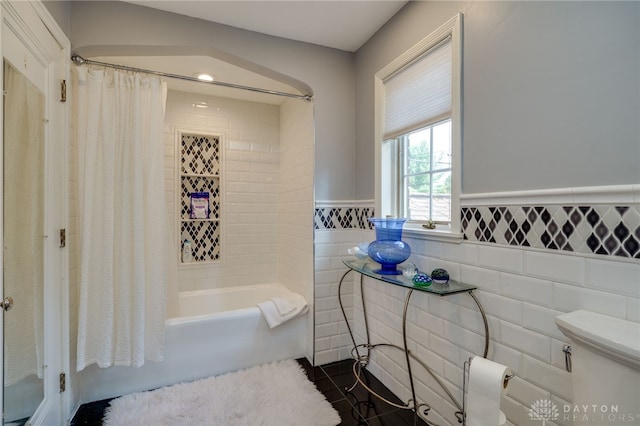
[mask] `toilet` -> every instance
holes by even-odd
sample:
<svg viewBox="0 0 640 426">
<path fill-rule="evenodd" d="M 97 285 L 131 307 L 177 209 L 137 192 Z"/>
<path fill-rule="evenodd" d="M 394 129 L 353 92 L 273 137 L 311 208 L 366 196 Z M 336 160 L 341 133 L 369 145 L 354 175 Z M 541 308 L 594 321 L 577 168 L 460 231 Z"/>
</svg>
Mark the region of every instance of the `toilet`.
<svg viewBox="0 0 640 426">
<path fill-rule="evenodd" d="M 573 393 L 573 403 L 571 407 L 564 407 L 564 415 L 570 415 L 574 425 L 640 425 L 640 324 L 584 310 L 580 310 L 557 316 L 556 323 L 562 332 L 571 340 L 571 369 Z"/>
</svg>

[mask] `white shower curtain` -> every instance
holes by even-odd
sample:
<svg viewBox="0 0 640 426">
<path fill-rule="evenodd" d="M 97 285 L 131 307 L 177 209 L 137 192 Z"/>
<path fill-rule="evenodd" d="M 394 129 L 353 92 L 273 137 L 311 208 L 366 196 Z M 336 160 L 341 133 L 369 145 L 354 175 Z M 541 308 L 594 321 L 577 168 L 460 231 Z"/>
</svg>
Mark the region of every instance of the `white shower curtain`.
<svg viewBox="0 0 640 426">
<path fill-rule="evenodd" d="M 168 267 L 166 260 L 169 241 L 169 230 L 164 196 L 163 93 L 160 79 L 146 74 L 121 72 L 110 69 L 82 67 L 76 68 L 78 118 L 77 129 L 79 280 L 79 305 L 77 359 L 78 372 L 93 363 L 103 368 L 114 365 L 140 367 L 146 360 L 161 361 L 163 357 L 166 294 Z"/>
</svg>

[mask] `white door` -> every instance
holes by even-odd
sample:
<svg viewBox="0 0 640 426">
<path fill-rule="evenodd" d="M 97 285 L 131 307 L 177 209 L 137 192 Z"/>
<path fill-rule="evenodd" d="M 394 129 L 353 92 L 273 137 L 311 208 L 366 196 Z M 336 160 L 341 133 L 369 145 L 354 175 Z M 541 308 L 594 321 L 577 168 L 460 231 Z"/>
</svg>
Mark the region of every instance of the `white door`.
<svg viewBox="0 0 640 426">
<path fill-rule="evenodd" d="M 2 119 L 2 186 L 2 267 L 1 304 L 4 312 L 0 316 L 3 350 L 0 354 L 2 383 L 3 425 L 58 425 L 63 423 L 63 413 L 60 374 L 64 372 L 63 353 L 64 324 L 62 315 L 65 254 L 59 231 L 65 227 L 66 184 L 64 179 L 66 135 L 63 108 L 60 104 L 61 88 L 60 75 L 66 73 L 63 59 L 66 49 L 52 34 L 57 32 L 43 22 L 51 18 L 40 3 L 2 0 L 1 4 L 2 28 L 1 37 L 3 96 Z"/>
</svg>

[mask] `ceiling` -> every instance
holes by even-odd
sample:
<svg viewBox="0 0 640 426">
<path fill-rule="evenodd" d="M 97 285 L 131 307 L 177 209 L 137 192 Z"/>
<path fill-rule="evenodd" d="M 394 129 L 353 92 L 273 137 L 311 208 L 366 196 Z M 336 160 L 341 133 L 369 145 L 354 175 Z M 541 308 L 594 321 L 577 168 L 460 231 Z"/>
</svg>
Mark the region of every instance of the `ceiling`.
<svg viewBox="0 0 640 426">
<path fill-rule="evenodd" d="M 169 0 L 120 0 L 126 2 L 228 25 L 252 31 L 347 51 L 355 51 L 360 47 L 405 4 L 408 0 L 328 0 L 250 1 L 240 0 L 230 1 L 208 0 L 191 1 Z M 202 56 L 180 56 L 178 61 L 175 56 L 112 56 L 86 58 L 104 62 L 192 77 L 196 74 L 204 72 L 212 74 L 217 81 L 296 94 L 300 92 L 283 83 L 214 58 Z M 172 79 L 166 79 L 170 90 L 197 93 L 280 105 L 284 101 L 283 97 Z"/>
<path fill-rule="evenodd" d="M 357 50 L 385 23 L 406 4 L 407 0 L 276 0 L 237 0 L 233 1 L 211 0 L 122 0 L 135 4 L 219 23 L 252 31 L 352 52 Z"/>
</svg>

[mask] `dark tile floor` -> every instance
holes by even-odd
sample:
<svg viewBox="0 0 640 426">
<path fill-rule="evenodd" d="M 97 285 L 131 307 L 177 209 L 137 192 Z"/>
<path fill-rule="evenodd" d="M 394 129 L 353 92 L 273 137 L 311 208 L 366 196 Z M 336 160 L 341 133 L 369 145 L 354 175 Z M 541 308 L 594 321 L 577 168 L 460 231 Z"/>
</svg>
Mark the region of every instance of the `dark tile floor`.
<svg viewBox="0 0 640 426">
<path fill-rule="evenodd" d="M 345 392 L 355 381 L 352 371 L 353 360 L 342 361 L 313 368 L 305 358 L 297 361 L 304 367 L 308 377 L 324 395 L 338 412 L 342 420 L 339 426 L 412 426 L 426 426 L 425 422 L 420 419 L 415 420 L 412 411 L 397 408 L 385 403 L 369 393 L 362 386 L 358 386 L 351 392 Z M 104 400 L 82 405 L 79 409 L 71 422 L 71 426 L 101 426 L 104 412 L 109 405 L 109 400 Z M 371 374 L 363 370 L 362 380 L 373 390 L 391 401 L 401 404 L 402 402 L 394 395 L 377 379 Z"/>
<path fill-rule="evenodd" d="M 371 425 L 376 426 L 426 426 L 425 422 L 419 418 L 415 419 L 412 411 L 394 407 L 377 398 L 360 385 L 356 386 L 351 392 L 345 391 L 354 384 L 355 380 L 353 373 L 353 360 L 347 360 L 317 367 L 311 367 L 314 375 L 309 377 L 339 413 L 342 420 L 341 426 Z M 375 392 L 393 402 L 399 404 L 403 403 L 374 376 L 364 369 L 360 378 Z M 306 358 L 302 364 L 307 363 Z"/>
</svg>

